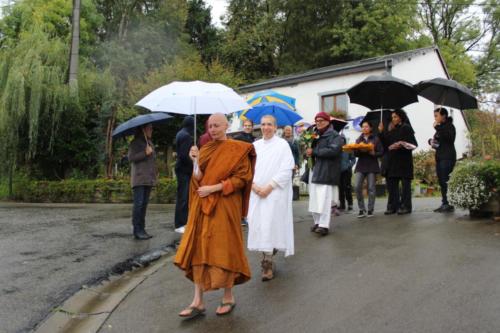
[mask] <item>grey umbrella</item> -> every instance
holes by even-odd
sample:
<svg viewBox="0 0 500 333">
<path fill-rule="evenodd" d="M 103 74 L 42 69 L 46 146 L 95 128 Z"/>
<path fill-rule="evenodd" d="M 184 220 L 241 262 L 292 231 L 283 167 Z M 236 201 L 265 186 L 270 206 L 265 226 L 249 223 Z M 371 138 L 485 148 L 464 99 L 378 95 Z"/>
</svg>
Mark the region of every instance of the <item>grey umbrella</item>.
<svg viewBox="0 0 500 333">
<path fill-rule="evenodd" d="M 137 116 L 125 122 L 120 125 L 113 131 L 112 135 L 114 139 L 121 137 L 135 134 L 136 128 L 143 125 L 151 123 L 162 123 L 173 117 L 166 113 L 160 112 L 153 112 L 146 114 Z"/>
<path fill-rule="evenodd" d="M 462 110 L 465 109 L 477 109 L 477 100 L 474 96 L 471 90 L 464 86 L 453 80 L 441 78 L 434 78 L 436 79 L 422 81 L 414 86 L 420 96 L 422 96 L 438 105 L 447 106 Z"/>
</svg>

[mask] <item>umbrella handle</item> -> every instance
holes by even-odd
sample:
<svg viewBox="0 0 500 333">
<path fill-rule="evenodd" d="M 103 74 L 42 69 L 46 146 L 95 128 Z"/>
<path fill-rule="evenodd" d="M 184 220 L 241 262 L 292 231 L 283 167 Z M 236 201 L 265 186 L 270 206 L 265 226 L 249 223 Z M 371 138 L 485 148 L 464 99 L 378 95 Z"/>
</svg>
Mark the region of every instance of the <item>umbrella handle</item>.
<svg viewBox="0 0 500 333">
<path fill-rule="evenodd" d="M 147 147 L 149 145 L 146 134 L 143 128 L 142 127 L 142 131 L 146 142 Z"/>
</svg>

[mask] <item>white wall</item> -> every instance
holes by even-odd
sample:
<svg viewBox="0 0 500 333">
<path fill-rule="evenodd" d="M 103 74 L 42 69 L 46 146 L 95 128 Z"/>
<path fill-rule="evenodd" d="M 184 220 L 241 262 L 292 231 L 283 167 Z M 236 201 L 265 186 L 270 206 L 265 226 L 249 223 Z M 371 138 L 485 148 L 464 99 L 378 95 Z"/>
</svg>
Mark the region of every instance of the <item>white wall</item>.
<svg viewBox="0 0 500 333">
<path fill-rule="evenodd" d="M 298 112 L 307 122 L 312 123 L 315 114 L 321 110 L 321 95 L 328 92 L 344 91 L 363 80 L 369 75 L 382 74 L 385 70 L 375 70 L 301 83 L 293 86 L 271 88 L 276 92 L 296 98 L 296 105 Z M 441 77 L 446 78 L 446 74 L 442 66 L 436 51 L 427 50 L 419 53 L 410 58 L 400 59 L 394 59 L 391 74 L 415 84 L 421 81 Z M 416 138 L 419 145 L 418 150 L 429 150 L 427 140 L 434 135 L 433 122 L 433 116 L 434 104 L 426 99 L 419 96 L 419 102 L 404 107 L 409 117 L 416 134 Z M 457 132 L 457 137 L 455 143 L 458 158 L 467 151 L 469 146 L 468 133 L 465 122 L 459 110 L 451 110 Z M 366 114 L 368 109 L 360 105 L 349 103 L 348 108 L 348 118 L 354 118 Z M 351 143 L 361 134 L 351 128 L 344 131 L 346 136 Z M 231 131 L 239 130 L 240 122 L 236 120 L 232 122 Z M 255 92 L 241 95 L 246 98 L 251 97 Z"/>
</svg>

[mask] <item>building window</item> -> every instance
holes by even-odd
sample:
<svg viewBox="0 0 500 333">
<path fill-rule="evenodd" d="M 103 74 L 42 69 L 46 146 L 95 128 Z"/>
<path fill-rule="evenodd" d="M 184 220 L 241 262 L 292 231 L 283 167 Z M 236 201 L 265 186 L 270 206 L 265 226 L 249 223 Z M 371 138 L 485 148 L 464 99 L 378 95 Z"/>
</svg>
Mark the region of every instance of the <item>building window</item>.
<svg viewBox="0 0 500 333">
<path fill-rule="evenodd" d="M 322 111 L 329 113 L 336 112 L 334 113 L 342 112 L 346 114 L 347 114 L 348 102 L 347 96 L 344 92 L 343 94 L 329 95 L 322 96 L 322 104 L 321 102 L 322 107 Z"/>
</svg>

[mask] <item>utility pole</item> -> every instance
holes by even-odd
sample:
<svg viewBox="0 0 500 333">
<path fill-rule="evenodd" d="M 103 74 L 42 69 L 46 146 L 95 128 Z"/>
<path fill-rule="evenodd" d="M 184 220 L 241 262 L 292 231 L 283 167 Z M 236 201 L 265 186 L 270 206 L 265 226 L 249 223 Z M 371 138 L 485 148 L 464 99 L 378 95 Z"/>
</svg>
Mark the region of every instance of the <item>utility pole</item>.
<svg viewBox="0 0 500 333">
<path fill-rule="evenodd" d="M 78 91 L 78 76 L 79 54 L 80 26 L 80 0 L 73 0 L 72 26 L 72 33 L 70 53 L 69 81 L 70 90 L 72 94 L 76 94 Z"/>
</svg>

